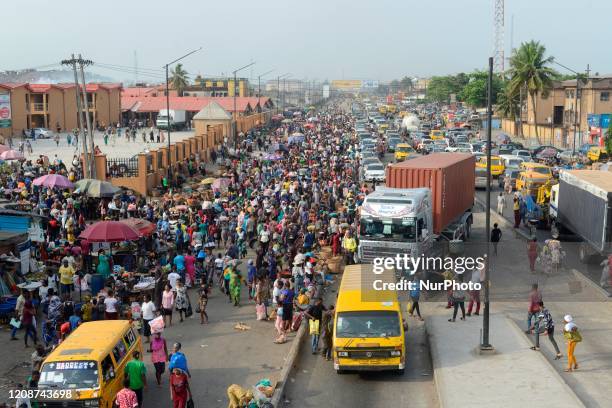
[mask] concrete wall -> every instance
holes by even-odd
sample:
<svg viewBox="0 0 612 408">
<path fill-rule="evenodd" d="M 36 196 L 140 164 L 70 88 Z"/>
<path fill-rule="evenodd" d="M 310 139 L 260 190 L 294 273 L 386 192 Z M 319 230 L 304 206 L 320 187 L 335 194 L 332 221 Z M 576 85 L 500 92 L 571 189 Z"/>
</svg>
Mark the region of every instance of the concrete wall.
<svg viewBox="0 0 612 408">
<path fill-rule="evenodd" d="M 555 127 L 551 129 L 551 125 L 538 125 L 538 132 L 540 144 L 553 145 L 560 148 L 568 147 L 572 142 L 574 134 L 561 127 Z M 521 135 L 519 123 L 508 119 L 502 119 L 501 128 L 503 132 L 519 137 Z M 522 130 L 522 134 L 527 142 L 527 144 L 537 144 L 535 124 L 523 123 Z"/>
</svg>

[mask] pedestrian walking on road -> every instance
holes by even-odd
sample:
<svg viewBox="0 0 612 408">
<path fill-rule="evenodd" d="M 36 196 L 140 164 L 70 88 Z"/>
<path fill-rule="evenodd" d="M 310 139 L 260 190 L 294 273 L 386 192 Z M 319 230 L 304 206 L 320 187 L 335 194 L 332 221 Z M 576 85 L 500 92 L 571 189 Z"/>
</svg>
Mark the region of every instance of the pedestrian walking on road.
<svg viewBox="0 0 612 408">
<path fill-rule="evenodd" d="M 333 341 L 333 334 L 334 320 L 335 314 L 334 307 L 332 304 L 327 311 L 323 313 L 323 316 L 321 330 L 321 337 L 323 340 L 323 347 L 322 354 L 326 360 L 326 361 L 330 361 L 332 357 Z"/>
<path fill-rule="evenodd" d="M 556 354 L 555 360 L 561 359 L 562 355 L 554 337 L 554 322 L 550 313 L 546 307 L 545 309 L 544 303 L 540 301 L 538 304 L 539 308 L 539 313 L 535 320 L 534 326 L 535 338 L 535 346 L 531 347 L 532 350 L 539 351 L 539 340 L 540 334 L 546 335 L 551 343 L 555 350 Z"/>
<path fill-rule="evenodd" d="M 529 258 L 530 271 L 532 274 L 535 273 L 535 263 L 538 256 L 538 249 L 537 238 L 534 237 L 531 241 L 529 241 L 527 248 L 528 260 Z"/>
<path fill-rule="evenodd" d="M 135 408 L 139 407 L 138 399 L 135 392 L 129 388 L 130 383 L 130 379 L 126 376 L 123 381 L 123 388 L 116 394 L 115 401 L 115 405 L 119 408 Z"/>
<path fill-rule="evenodd" d="M 149 322 L 155 318 L 155 314 L 156 310 L 155 306 L 151 299 L 150 295 L 146 294 L 144 296 L 144 300 L 141 307 L 142 312 L 143 328 L 143 335 L 146 339 L 146 343 L 150 343 L 151 329 Z M 151 351 L 150 345 L 148 351 Z"/>
<path fill-rule="evenodd" d="M 164 320 L 164 324 L 166 325 L 172 326 L 172 316 L 174 305 L 174 294 L 170 283 L 167 283 L 164 290 L 162 294 L 162 313 Z"/>
<path fill-rule="evenodd" d="M 500 241 L 502 236 L 502 232 L 497 223 L 494 223 L 493 229 L 491 232 L 491 237 L 490 239 L 493 245 L 494 251 L 494 255 L 495 255 L 499 254 L 497 253 L 498 245 Z"/>
<path fill-rule="evenodd" d="M 529 297 L 529 302 L 527 322 L 527 328 L 526 333 L 529 334 L 532 326 L 531 322 L 534 317 L 537 319 L 536 315 L 539 311 L 539 303 L 542 302 L 542 295 L 538 287 L 538 283 L 534 283 L 530 292 Z"/>
<path fill-rule="evenodd" d="M 503 216 L 504 211 L 506 204 L 506 200 L 503 192 L 500 192 L 497 198 L 497 213 Z"/>
<path fill-rule="evenodd" d="M 577 344 L 582 341 L 582 337 L 579 331 L 577 325 L 573 321 L 572 315 L 566 315 L 564 319 L 565 324 L 563 333 L 565 338 L 567 342 L 568 366 L 565 370 L 567 372 L 571 372 L 578 369 L 578 365 L 577 361 L 575 357 L 575 348 Z"/>
<path fill-rule="evenodd" d="M 462 315 L 461 320 L 465 320 L 465 299 L 466 295 L 464 290 L 460 289 L 454 289 L 452 294 L 454 309 L 452 318 L 447 321 L 451 322 L 455 322 L 457 314 L 459 308 L 461 308 Z M 457 275 L 456 282 L 460 284 L 463 282 L 462 275 Z"/>
<path fill-rule="evenodd" d="M 192 398 L 190 389 L 188 376 L 179 368 L 175 368 L 172 372 L 170 378 L 170 395 L 173 402 L 173 408 L 185 408 L 188 400 Z"/>
<path fill-rule="evenodd" d="M 140 359 L 140 351 L 134 351 L 133 355 L 133 359 L 128 362 L 125 367 L 125 375 L 129 380 L 129 388 L 135 392 L 137 397 L 139 407 L 142 407 L 143 399 L 143 391 L 147 384 L 146 377 L 146 368 L 144 363 Z"/>
<path fill-rule="evenodd" d="M 419 320 L 423 321 L 420 311 L 419 303 L 420 295 L 420 281 L 418 278 L 418 272 L 414 278 L 412 282 L 413 286 L 409 293 L 411 304 L 410 303 L 409 313 L 412 318 L 414 313 L 415 311 Z"/>
<path fill-rule="evenodd" d="M 168 351 L 167 344 L 166 340 L 162 337 L 161 332 L 154 333 L 153 339 L 151 343 L 151 348 L 152 352 L 151 359 L 155 369 L 156 381 L 158 386 L 161 385 L 161 376 L 165 370 L 165 365 L 168 360 Z"/>
<path fill-rule="evenodd" d="M 170 356 L 169 366 L 169 370 L 172 372 L 175 368 L 179 368 L 180 370 L 184 372 L 190 377 L 191 377 L 188 367 L 187 360 L 185 354 L 180 351 L 182 347 L 181 342 L 176 342 L 173 346 L 173 352 Z"/>
<path fill-rule="evenodd" d="M 480 289 L 474 289 L 469 291 L 470 300 L 468 304 L 467 316 L 471 316 L 474 305 L 476 306 L 474 315 L 479 315 L 480 308 L 481 304 L 480 297 Z M 481 277 L 481 270 L 473 269 L 470 281 L 475 285 L 480 284 L 482 280 Z"/>
<path fill-rule="evenodd" d="M 513 228 L 519 228 L 520 224 L 521 215 L 520 214 L 520 203 L 518 197 L 515 196 L 513 199 L 513 204 L 514 224 Z"/>
<path fill-rule="evenodd" d="M 309 320 L 309 326 L 311 338 L 311 348 L 312 354 L 317 354 L 318 350 L 318 346 L 321 330 L 323 314 L 326 309 L 324 306 L 321 298 L 317 298 L 312 306 L 311 305 L 305 313 L 306 316 Z"/>
</svg>

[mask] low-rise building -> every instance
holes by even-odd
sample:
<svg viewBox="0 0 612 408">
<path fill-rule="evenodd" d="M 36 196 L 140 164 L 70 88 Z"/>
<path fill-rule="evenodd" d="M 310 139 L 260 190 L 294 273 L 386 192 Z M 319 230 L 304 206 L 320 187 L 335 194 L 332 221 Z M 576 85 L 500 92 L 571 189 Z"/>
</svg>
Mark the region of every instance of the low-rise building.
<svg viewBox="0 0 612 408">
<path fill-rule="evenodd" d="M 0 83 L 0 135 L 4 138 L 22 135 L 24 131 L 34 128 L 46 128 L 56 131 L 69 131 L 78 127 L 77 110 L 76 85 L 72 84 L 40 84 L 18 83 Z M 87 97 L 87 108 L 92 124 L 96 126 L 104 126 L 119 122 L 121 114 L 121 84 L 103 84 L 91 83 L 86 85 Z"/>
</svg>

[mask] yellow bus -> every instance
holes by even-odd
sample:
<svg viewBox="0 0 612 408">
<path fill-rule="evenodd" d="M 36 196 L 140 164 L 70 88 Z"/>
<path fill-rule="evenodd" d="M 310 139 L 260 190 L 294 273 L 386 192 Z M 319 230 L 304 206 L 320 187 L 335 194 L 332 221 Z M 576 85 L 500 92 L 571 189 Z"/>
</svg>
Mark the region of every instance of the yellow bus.
<svg viewBox="0 0 612 408">
<path fill-rule="evenodd" d="M 66 390 L 58 399 L 39 399 L 39 406 L 49 408 L 72 406 L 87 407 L 113 408 L 115 396 L 122 387 L 125 366 L 136 350 L 142 354 L 141 338 L 128 320 L 105 320 L 83 323 L 68 336 L 44 361 L 41 368 L 38 389 L 43 390 Z"/>
<path fill-rule="evenodd" d="M 365 371 L 395 370 L 403 374 L 405 366 L 405 335 L 400 304 L 395 290 L 375 290 L 383 288 L 382 283 L 395 283 L 395 274 L 393 270 L 386 270 L 380 275 L 374 274 L 372 265 L 348 265 L 344 271 L 337 301 L 334 328 L 333 345 L 334 349 L 334 368 L 339 375 L 348 370 Z"/>
</svg>

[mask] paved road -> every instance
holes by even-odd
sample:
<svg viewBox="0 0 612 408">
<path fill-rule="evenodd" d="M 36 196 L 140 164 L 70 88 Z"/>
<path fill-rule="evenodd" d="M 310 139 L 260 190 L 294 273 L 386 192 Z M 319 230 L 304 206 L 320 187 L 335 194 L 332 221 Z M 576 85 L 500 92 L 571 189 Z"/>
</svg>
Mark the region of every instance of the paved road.
<svg viewBox="0 0 612 408">
<path fill-rule="evenodd" d="M 406 335 L 406 343 L 407 357 L 405 373 L 401 375 L 394 373 L 349 373 L 341 375 L 336 374 L 332 362 L 327 362 L 319 355 L 312 355 L 309 346 L 309 336 L 304 340 L 294 369 L 290 376 L 283 401 L 283 407 L 398 407 L 438 407 L 428 344 L 424 324 L 408 317 L 409 329 Z M 326 305 L 335 303 L 335 288 L 326 298 Z"/>
</svg>

